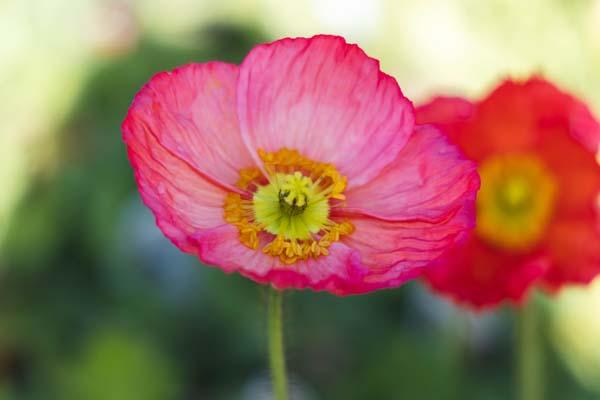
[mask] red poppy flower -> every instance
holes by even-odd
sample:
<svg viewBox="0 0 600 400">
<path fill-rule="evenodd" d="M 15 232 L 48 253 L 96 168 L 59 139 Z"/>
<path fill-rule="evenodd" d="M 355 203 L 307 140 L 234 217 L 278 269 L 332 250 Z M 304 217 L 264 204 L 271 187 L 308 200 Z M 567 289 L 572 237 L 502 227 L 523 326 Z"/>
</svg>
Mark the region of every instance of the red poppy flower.
<svg viewBox="0 0 600 400">
<path fill-rule="evenodd" d="M 426 279 L 432 288 L 459 301 L 476 307 L 493 306 L 506 299 L 519 303 L 533 283 L 539 280 L 545 288 L 555 290 L 568 283 L 587 283 L 600 273 L 600 236 L 598 220 L 598 194 L 600 190 L 600 169 L 596 154 L 600 141 L 600 126 L 584 103 L 561 91 L 543 79 L 535 78 L 523 83 L 506 81 L 483 100 L 473 103 L 459 98 L 439 97 L 417 109 L 417 121 L 421 124 L 430 124 L 442 128 L 467 156 L 477 162 L 481 180 L 481 188 L 477 200 L 477 226 L 463 247 L 454 249 L 450 257 L 426 273 Z"/>
<path fill-rule="evenodd" d="M 479 181 L 474 163 L 466 160 L 434 127 L 414 127 L 414 110 L 393 78 L 381 72 L 378 63 L 355 45 L 348 45 L 343 38 L 322 35 L 309 39 L 285 39 L 253 48 L 240 66 L 217 62 L 191 64 L 155 76 L 138 92 L 121 127 L 142 200 L 151 209 L 162 232 L 183 251 L 196 255 L 204 262 L 279 288 L 310 288 L 342 295 L 396 286 L 417 275 L 474 225 L 474 200 Z"/>
</svg>

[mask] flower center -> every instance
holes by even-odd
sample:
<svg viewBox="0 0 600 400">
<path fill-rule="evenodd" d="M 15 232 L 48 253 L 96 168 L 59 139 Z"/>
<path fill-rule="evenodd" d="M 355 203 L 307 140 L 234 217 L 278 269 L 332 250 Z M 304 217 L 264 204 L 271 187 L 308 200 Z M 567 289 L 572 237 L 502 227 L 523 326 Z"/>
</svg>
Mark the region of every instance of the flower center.
<svg viewBox="0 0 600 400">
<path fill-rule="evenodd" d="M 240 171 L 240 178 L 236 185 L 248 194 L 228 193 L 225 204 L 225 220 L 237 227 L 240 233 L 240 241 L 249 248 L 256 249 L 261 248 L 264 253 L 278 258 L 283 262 L 289 264 L 312 257 L 316 258 L 328 254 L 328 247 L 343 236 L 352 233 L 354 227 L 347 221 L 338 221 L 330 216 L 331 209 L 345 199 L 343 194 L 346 184 L 346 178 L 339 174 L 333 165 L 313 161 L 304 157 L 294 150 L 283 149 L 274 153 L 259 152 L 268 176 L 264 176 L 258 168 L 251 168 Z"/>
<path fill-rule="evenodd" d="M 296 172 L 293 174 L 284 175 L 280 186 L 278 195 L 280 208 L 283 213 L 290 216 L 295 216 L 303 213 L 308 205 L 310 195 L 314 194 L 312 188 L 313 184 L 312 180 L 308 177 L 303 176 L 300 172 Z"/>
<path fill-rule="evenodd" d="M 328 199 L 318 184 L 314 183 L 310 177 L 304 176 L 301 172 L 297 171 L 292 174 L 275 174 L 271 182 L 264 186 L 260 186 L 253 196 L 254 216 L 255 221 L 262 226 L 268 232 L 274 235 L 281 235 L 286 239 L 309 239 L 312 234 L 317 234 L 327 223 L 330 209 Z"/>
<path fill-rule="evenodd" d="M 521 252 L 529 250 L 538 244 L 552 215 L 556 198 L 556 181 L 542 161 L 533 155 L 523 154 L 507 154 L 491 157 L 485 160 L 479 168 L 482 184 L 477 200 L 477 226 L 476 231 L 481 238 L 496 246 L 508 251 Z"/>
</svg>

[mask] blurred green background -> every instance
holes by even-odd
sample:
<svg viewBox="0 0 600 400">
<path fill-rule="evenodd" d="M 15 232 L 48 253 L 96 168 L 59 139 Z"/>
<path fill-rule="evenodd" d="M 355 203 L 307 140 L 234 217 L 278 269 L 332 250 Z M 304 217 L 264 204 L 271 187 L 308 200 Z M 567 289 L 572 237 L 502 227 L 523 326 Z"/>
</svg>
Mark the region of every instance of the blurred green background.
<svg viewBox="0 0 600 400">
<path fill-rule="evenodd" d="M 270 399 L 265 353 L 265 289 L 236 275 L 228 276 L 181 253 L 163 237 L 139 199 L 120 136 L 120 124 L 136 90 L 155 73 L 185 63 L 218 59 L 238 63 L 254 44 L 283 37 L 324 33 L 342 34 L 381 61 L 383 70 L 395 76 L 407 96 L 417 103 L 437 92 L 481 96 L 502 77 L 541 73 L 588 101 L 598 116 L 600 112 L 600 0 L 423 0 L 419 1 L 361 0 L 219 0 L 128 1 L 124 0 L 4 0 L 0 2 L 0 310 L 0 399 L 58 400 Z M 509 308 L 477 316 L 430 295 L 416 282 L 399 289 L 346 298 L 308 292 L 290 292 L 286 298 L 286 332 L 294 400 L 339 399 L 506 399 L 513 397 L 512 359 L 513 317 Z M 556 299 L 538 298 L 544 310 L 543 340 L 547 399 L 600 399 L 600 283 L 589 288 L 564 290 Z"/>
</svg>

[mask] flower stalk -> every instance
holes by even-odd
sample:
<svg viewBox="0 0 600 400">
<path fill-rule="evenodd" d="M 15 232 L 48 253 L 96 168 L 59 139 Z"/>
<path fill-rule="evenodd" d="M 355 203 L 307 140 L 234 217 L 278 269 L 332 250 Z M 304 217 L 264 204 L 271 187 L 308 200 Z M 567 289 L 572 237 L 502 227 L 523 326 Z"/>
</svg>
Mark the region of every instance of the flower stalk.
<svg viewBox="0 0 600 400">
<path fill-rule="evenodd" d="M 517 348 L 516 346 L 517 396 L 517 400 L 543 400 L 544 396 L 543 390 L 542 351 L 542 345 L 539 329 L 539 322 L 538 307 L 533 297 L 518 311 L 516 324 L 517 326 L 516 334 Z"/>
<path fill-rule="evenodd" d="M 283 299 L 283 295 L 281 291 L 271 288 L 269 292 L 268 313 L 268 336 L 269 356 L 273 396 L 274 400 L 288 400 L 288 390 L 283 337 L 282 307 Z"/>
</svg>

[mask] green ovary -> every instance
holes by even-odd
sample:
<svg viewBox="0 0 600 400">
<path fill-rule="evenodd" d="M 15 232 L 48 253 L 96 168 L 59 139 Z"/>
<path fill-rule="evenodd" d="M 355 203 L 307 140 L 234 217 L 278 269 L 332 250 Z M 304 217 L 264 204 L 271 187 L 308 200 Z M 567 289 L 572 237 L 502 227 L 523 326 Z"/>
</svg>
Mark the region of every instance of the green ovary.
<svg viewBox="0 0 600 400">
<path fill-rule="evenodd" d="M 266 231 L 274 235 L 282 236 L 286 239 L 299 240 L 309 239 L 314 234 L 318 233 L 327 223 L 330 211 L 327 197 L 323 194 L 319 185 L 298 171 L 292 174 L 277 173 L 269 184 L 259 187 L 253 197 L 253 208 L 255 220 L 264 227 Z"/>
</svg>

